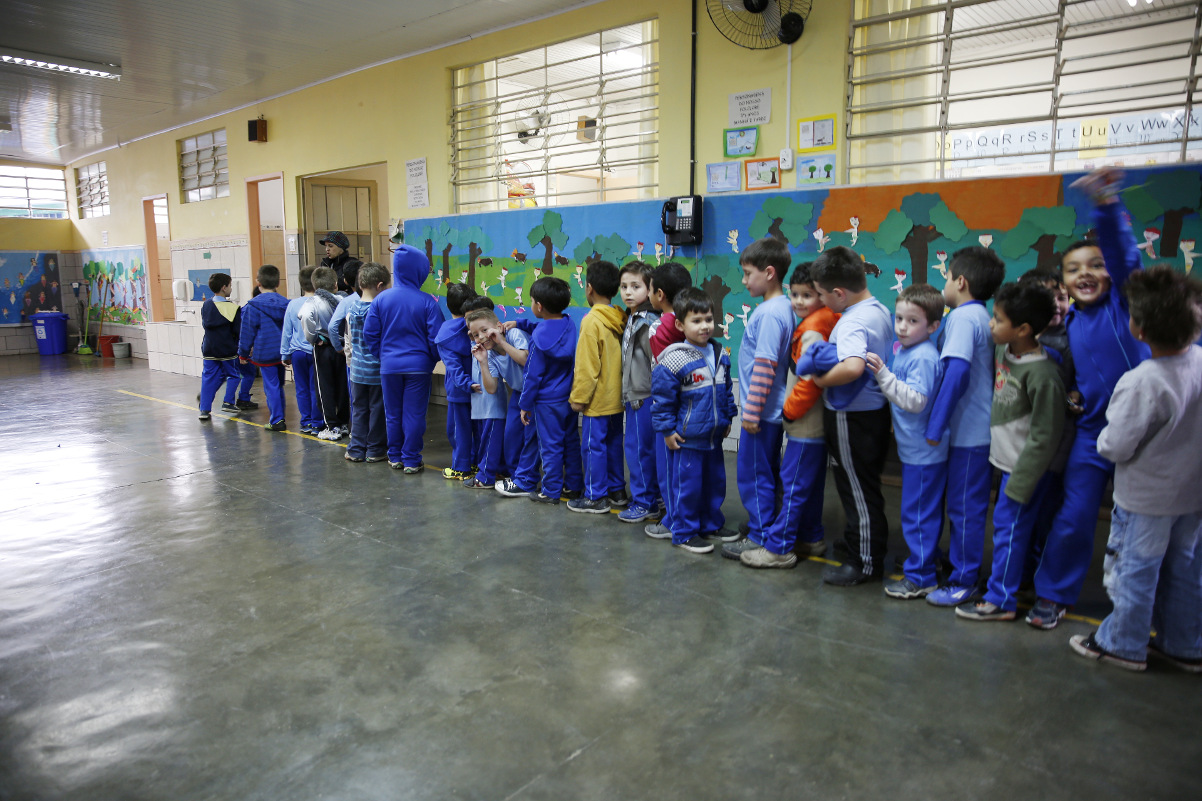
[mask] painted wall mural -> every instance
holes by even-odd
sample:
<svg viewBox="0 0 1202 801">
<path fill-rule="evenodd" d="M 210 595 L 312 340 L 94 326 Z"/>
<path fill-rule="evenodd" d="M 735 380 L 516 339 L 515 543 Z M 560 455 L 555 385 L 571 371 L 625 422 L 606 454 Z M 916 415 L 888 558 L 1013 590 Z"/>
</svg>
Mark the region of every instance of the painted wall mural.
<svg viewBox="0 0 1202 801">
<path fill-rule="evenodd" d="M 40 311 L 65 311 L 59 267 L 59 256 L 58 252 L 32 251 L 1 251 L 0 256 L 0 323 L 14 324 L 23 322 L 28 315 Z"/>
<path fill-rule="evenodd" d="M 148 282 L 144 247 L 133 247 L 82 251 L 81 256 L 84 277 L 91 282 L 89 315 L 91 320 L 133 325 L 146 323 L 149 316 Z"/>
<path fill-rule="evenodd" d="M 863 257 L 871 291 L 889 307 L 906 284 L 928 282 L 942 287 L 952 253 L 975 244 L 993 248 L 1007 262 L 1007 281 L 1035 267 L 1054 269 L 1065 246 L 1091 233 L 1091 207 L 1087 197 L 1069 187 L 1081 174 L 1050 175 L 714 196 L 705 198 L 703 246 L 678 248 L 667 246 L 659 226 L 661 202 L 653 201 L 506 211 L 406 221 L 407 242 L 427 251 L 432 271 L 423 288 L 442 297 L 448 282 L 466 282 L 496 301 L 502 317 L 528 316 L 529 286 L 541 275 L 556 275 L 568 281 L 573 293 L 572 318 L 585 314 L 584 275 L 589 263 L 601 258 L 620 264 L 639 259 L 655 265 L 674 259 L 690 269 L 695 284 L 711 295 L 717 311 L 718 333 L 735 359 L 745 323 L 759 301 L 750 297 L 740 282 L 739 249 L 757 238 L 772 236 L 790 245 L 796 263 L 811 260 L 828 247 L 846 245 Z M 1122 198 L 1147 265 L 1163 261 L 1189 273 L 1202 232 L 1202 166 L 1180 165 L 1162 168 L 1128 169 Z"/>
</svg>

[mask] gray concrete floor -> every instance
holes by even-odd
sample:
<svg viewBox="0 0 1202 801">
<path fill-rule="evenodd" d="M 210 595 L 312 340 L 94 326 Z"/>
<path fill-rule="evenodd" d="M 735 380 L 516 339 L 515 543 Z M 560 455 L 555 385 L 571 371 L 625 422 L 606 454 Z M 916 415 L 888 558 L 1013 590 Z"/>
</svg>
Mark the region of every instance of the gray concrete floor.
<svg viewBox="0 0 1202 801">
<path fill-rule="evenodd" d="M 889 601 L 878 584 L 844 590 L 820 584 L 821 563 L 804 563 L 792 571 L 757 573 L 714 555 L 694 556 L 643 536 L 639 527 L 465 489 L 430 472 L 410 478 L 379 464 L 347 464 L 339 447 L 220 418 L 201 425 L 193 409 L 198 380 L 147 371 L 145 363 L 64 356 L 0 359 L 0 798 L 7 799 L 735 799 L 802 798 L 831 799 L 1192 799 L 1202 793 L 1202 695 L 1198 678 L 1155 666 L 1142 676 L 1087 662 L 1069 651 L 1067 638 L 1092 626 L 1076 618 L 1047 634 L 1018 623 L 969 623 L 922 603 Z M 446 464 L 440 409 L 431 412 L 429 463 Z M 1095 574 L 1079 613 L 1103 616 L 1107 607 Z M 837 531 L 842 515 L 828 492 L 828 532 Z M 742 521 L 730 468 L 729 518 Z"/>
</svg>

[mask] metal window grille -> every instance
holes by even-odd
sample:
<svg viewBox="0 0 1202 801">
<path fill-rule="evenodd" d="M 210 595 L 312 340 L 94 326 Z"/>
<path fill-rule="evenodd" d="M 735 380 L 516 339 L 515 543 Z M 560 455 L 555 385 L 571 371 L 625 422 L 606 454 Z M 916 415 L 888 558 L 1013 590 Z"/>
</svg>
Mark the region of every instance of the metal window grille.
<svg viewBox="0 0 1202 801">
<path fill-rule="evenodd" d="M 109 215 L 110 211 L 106 162 L 99 162 L 75 169 L 79 215 L 81 219 Z"/>
<path fill-rule="evenodd" d="M 611 29 L 453 71 L 450 165 L 456 212 L 585 203 L 655 197 L 658 188 L 659 84 L 657 21 L 648 21 Z"/>
<path fill-rule="evenodd" d="M 1126 0 L 856 0 L 850 32 L 846 129 L 849 184 L 1088 169 L 1105 164 L 1139 165 L 1178 162 L 1202 158 L 1202 128 L 1195 106 L 1202 7 L 1196 0 L 1154 0 L 1133 5 Z"/>
<path fill-rule="evenodd" d="M 229 179 L 225 129 L 219 129 L 178 141 L 179 151 L 179 172 L 183 202 L 193 202 L 229 196 Z"/>
<path fill-rule="evenodd" d="M 65 219 L 68 215 L 65 173 L 62 169 L 9 166 L 0 166 L 0 217 Z"/>
</svg>

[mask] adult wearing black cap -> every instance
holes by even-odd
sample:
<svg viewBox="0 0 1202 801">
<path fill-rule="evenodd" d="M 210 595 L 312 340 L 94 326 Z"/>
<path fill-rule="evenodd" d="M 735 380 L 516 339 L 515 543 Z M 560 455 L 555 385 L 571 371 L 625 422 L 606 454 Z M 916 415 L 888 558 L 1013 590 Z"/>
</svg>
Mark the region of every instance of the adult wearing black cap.
<svg viewBox="0 0 1202 801">
<path fill-rule="evenodd" d="M 342 231 L 330 231 L 319 243 L 325 246 L 326 255 L 321 262 L 321 266 L 328 267 L 334 270 L 338 276 L 338 289 L 343 292 L 351 293 L 356 291 L 357 287 L 353 285 L 354 280 L 357 275 L 357 268 L 363 265 L 361 261 L 351 256 L 348 252 L 350 245 L 348 237 Z M 347 266 L 353 263 L 356 267 L 347 274 Z"/>
</svg>

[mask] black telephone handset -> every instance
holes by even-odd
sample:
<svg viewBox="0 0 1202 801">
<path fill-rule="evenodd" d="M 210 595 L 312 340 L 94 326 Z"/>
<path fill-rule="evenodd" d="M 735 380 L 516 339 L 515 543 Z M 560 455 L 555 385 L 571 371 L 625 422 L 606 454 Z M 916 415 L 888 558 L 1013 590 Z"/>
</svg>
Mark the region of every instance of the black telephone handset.
<svg viewBox="0 0 1202 801">
<path fill-rule="evenodd" d="M 687 245 L 700 244 L 702 237 L 702 198 L 697 195 L 673 197 L 664 203 L 661 215 L 661 229 L 666 236 L 668 245 Z"/>
</svg>

